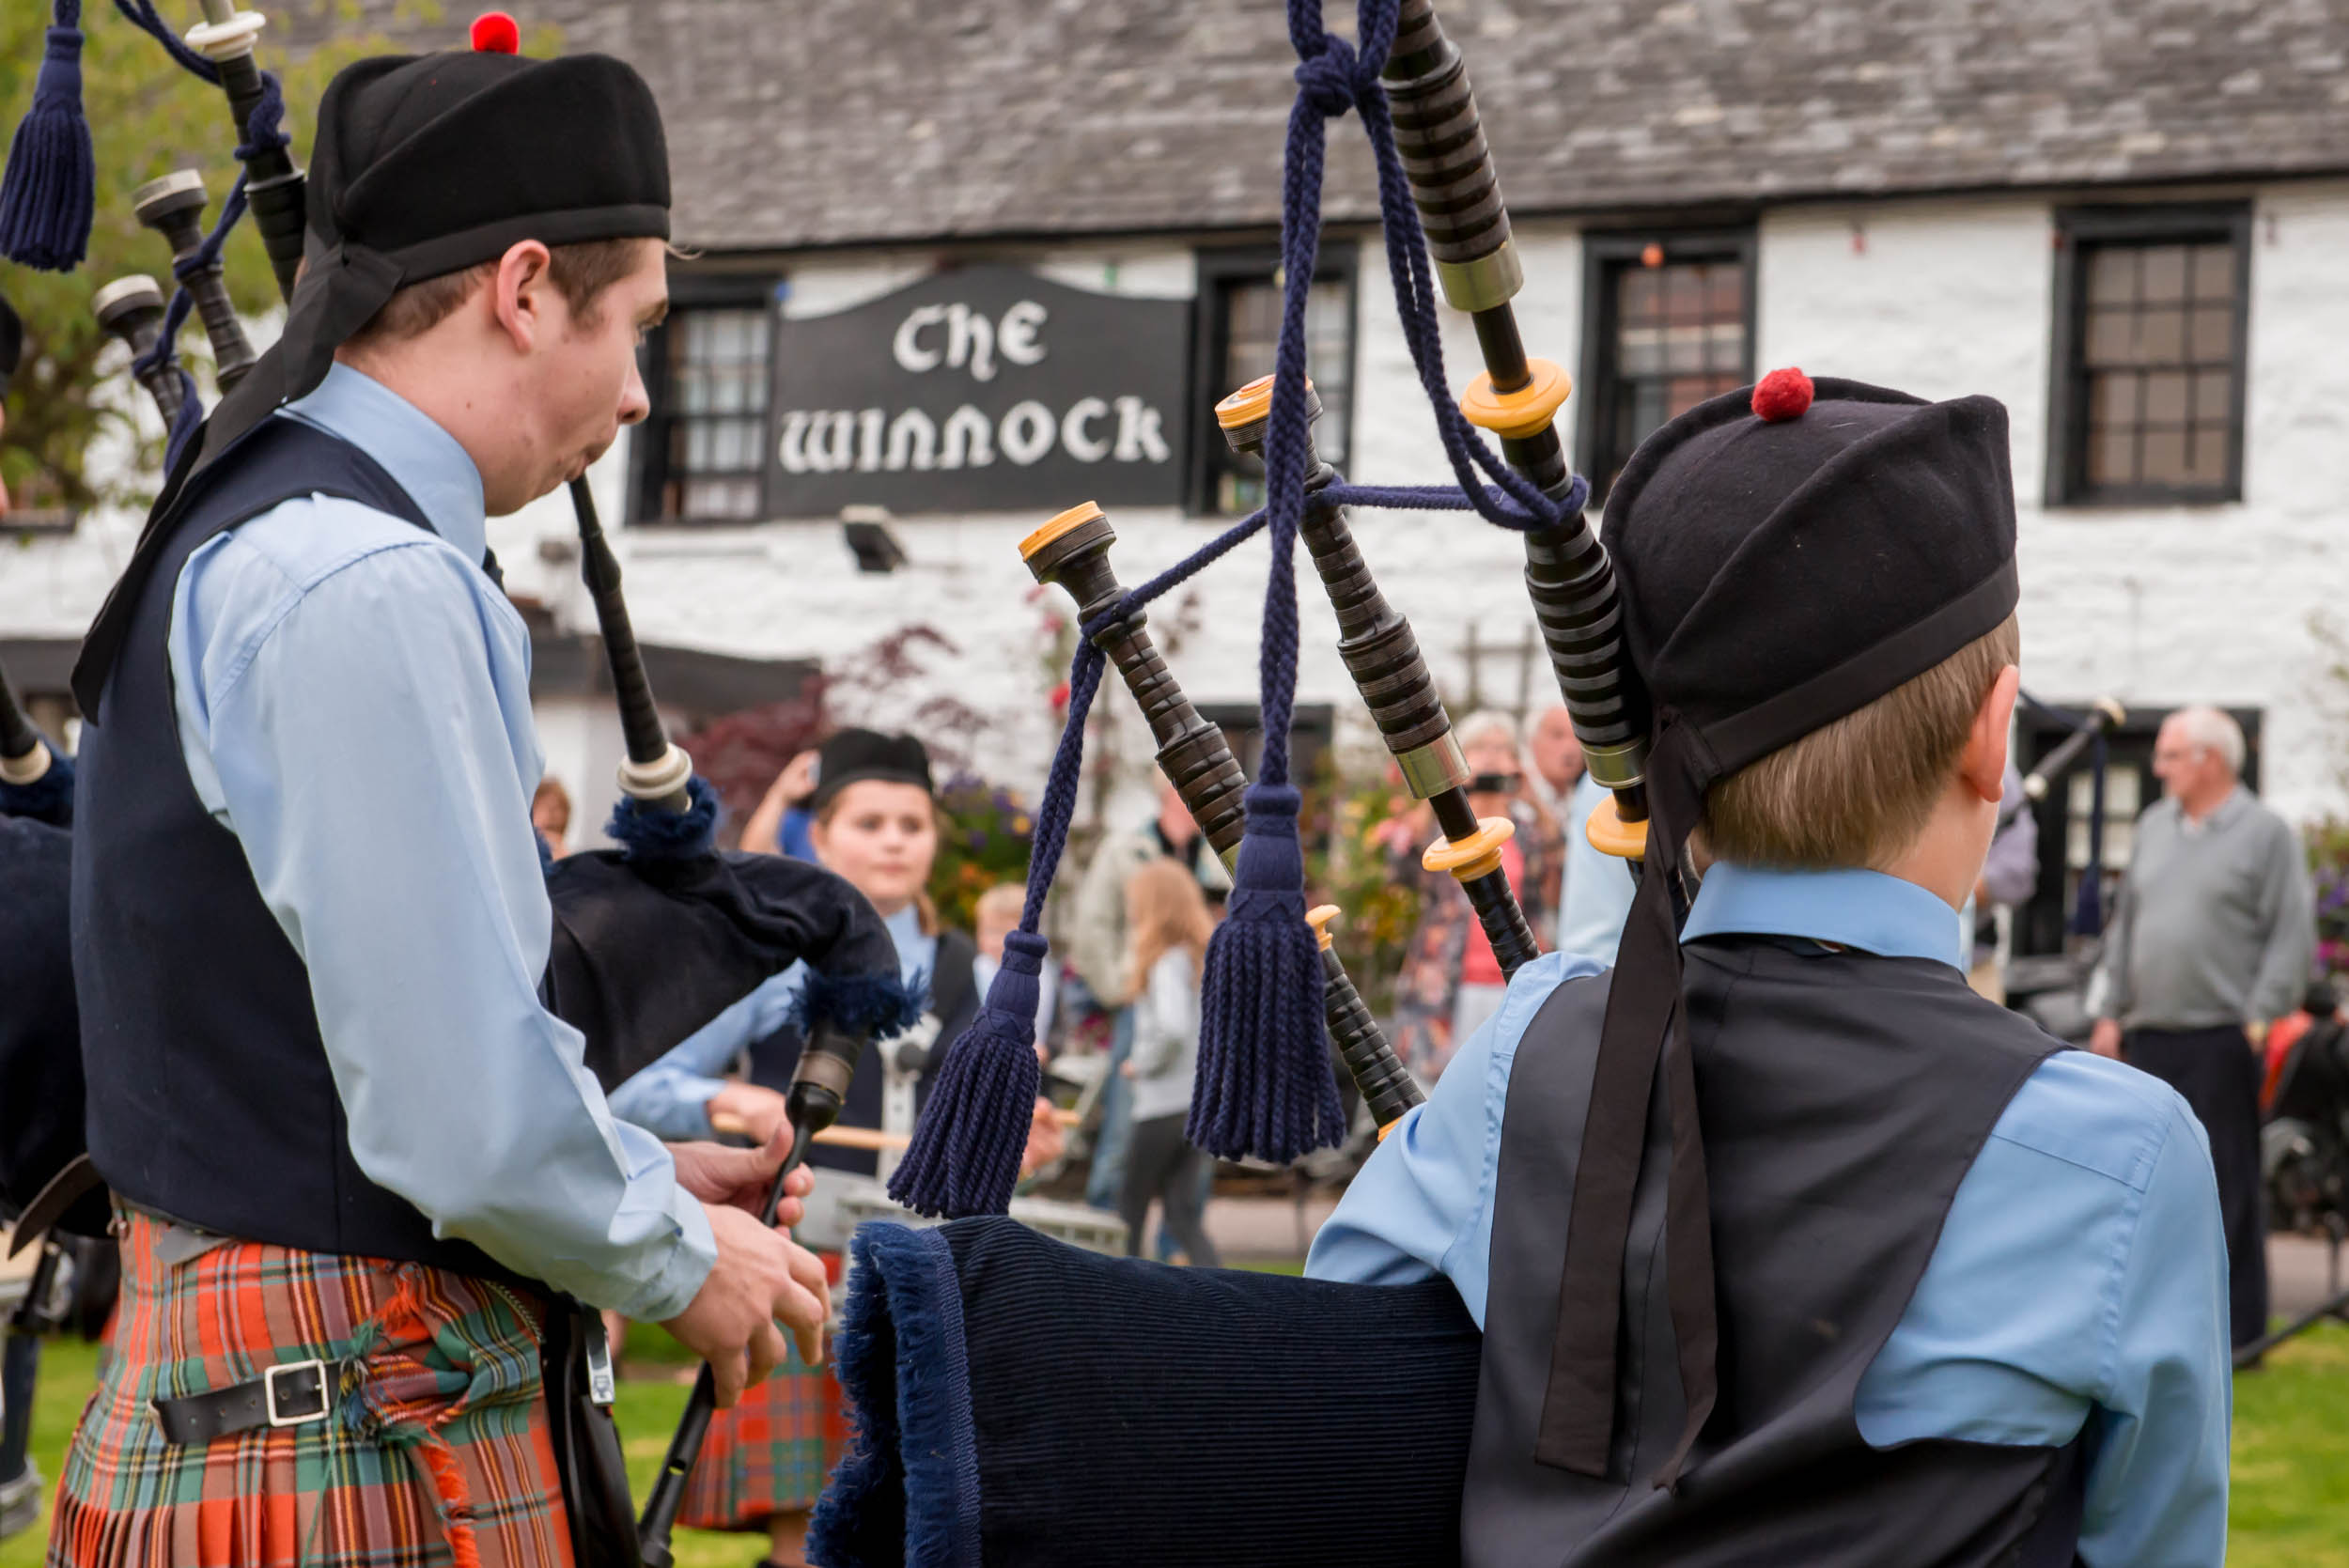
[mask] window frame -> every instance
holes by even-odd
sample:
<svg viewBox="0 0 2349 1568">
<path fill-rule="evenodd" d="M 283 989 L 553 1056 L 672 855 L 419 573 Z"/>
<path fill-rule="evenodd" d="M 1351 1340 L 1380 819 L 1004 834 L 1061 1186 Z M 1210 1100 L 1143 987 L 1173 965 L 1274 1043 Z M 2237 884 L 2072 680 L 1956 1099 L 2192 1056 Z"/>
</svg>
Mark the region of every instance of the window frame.
<svg viewBox="0 0 2349 1568">
<path fill-rule="evenodd" d="M 646 419 L 630 433 L 629 525 L 684 528 L 739 526 L 763 520 L 774 454 L 771 393 L 772 355 L 783 321 L 782 305 L 787 284 L 782 273 L 672 273 L 669 283 L 669 315 L 647 336 L 639 355 L 639 368 L 651 410 Z M 741 309 L 762 305 L 770 318 L 770 396 L 760 471 L 760 513 L 754 518 L 668 516 L 661 511 L 661 497 L 669 477 L 669 450 L 676 415 L 664 411 L 670 393 L 670 336 L 680 318 L 700 309 Z"/>
<path fill-rule="evenodd" d="M 2156 506 L 2218 505 L 2239 503 L 2243 496 L 2248 360 L 2252 205 L 2242 201 L 2057 208 L 2053 215 L 2054 280 L 2044 501 L 2046 507 L 2089 510 Z M 2235 255 L 2231 397 L 2225 476 L 2216 485 L 2146 483 L 2097 486 L 2087 481 L 2086 268 L 2092 247 L 2104 242 L 2209 243 L 2217 240 L 2232 244 Z"/>
<path fill-rule="evenodd" d="M 1582 235 L 1583 278 L 1579 396 L 1575 429 L 1574 468 L 1592 481 L 1591 505 L 1603 506 L 1605 492 L 1595 457 L 1611 424 L 1622 383 L 1612 351 L 1619 318 L 1614 290 L 1608 286 L 1621 269 L 1640 265 L 1650 243 L 1662 247 L 1662 263 L 1737 260 L 1743 268 L 1744 382 L 1755 380 L 1759 245 L 1757 225 L 1747 224 L 1588 231 Z"/>
<path fill-rule="evenodd" d="M 1277 243 L 1199 250 L 1194 253 L 1197 305 L 1193 316 L 1191 384 L 1194 402 L 1210 407 L 1236 388 L 1220 384 L 1230 348 L 1230 317 L 1226 290 L 1231 284 L 1271 281 L 1283 261 Z M 1315 282 L 1342 282 L 1347 290 L 1345 413 L 1349 442 L 1348 460 L 1359 451 L 1358 428 L 1361 320 L 1360 241 L 1325 236 L 1317 256 Z M 1185 510 L 1196 517 L 1211 519 L 1227 516 L 1216 509 L 1216 491 L 1229 457 L 1221 427 L 1212 417 L 1191 419 Z"/>
</svg>

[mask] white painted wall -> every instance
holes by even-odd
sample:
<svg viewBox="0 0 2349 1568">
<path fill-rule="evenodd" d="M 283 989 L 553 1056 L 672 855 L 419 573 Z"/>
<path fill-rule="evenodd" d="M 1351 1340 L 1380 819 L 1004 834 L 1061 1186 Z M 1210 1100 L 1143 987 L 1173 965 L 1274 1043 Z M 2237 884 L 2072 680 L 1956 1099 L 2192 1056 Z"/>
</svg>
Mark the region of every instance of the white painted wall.
<svg viewBox="0 0 2349 1568">
<path fill-rule="evenodd" d="M 1766 218 L 1759 247 L 1758 362 L 1878 380 L 1932 397 L 1986 392 L 2009 407 L 2019 513 L 2026 685 L 2051 700 L 2081 700 L 2102 692 L 2151 707 L 2201 701 L 2264 709 L 2264 794 L 2288 815 L 2304 817 L 2342 804 L 2336 768 L 2349 757 L 2349 738 L 2326 734 L 2317 706 L 2324 664 L 2306 627 L 2313 611 L 2349 612 L 2342 528 L 2349 516 L 2349 184 L 2313 183 L 2273 187 L 2256 196 L 2252 234 L 2244 502 L 2228 505 L 2112 510 L 2044 507 L 2053 268 L 2049 209 L 2042 200 L 1810 208 Z"/>
<path fill-rule="evenodd" d="M 2220 508 L 2047 513 L 2042 506 L 2052 269 L 2049 204 L 2042 198 L 1811 207 L 1770 213 L 1760 227 L 1757 362 L 1889 382 L 1931 396 L 1986 391 L 2011 409 L 2022 529 L 2028 683 L 2059 701 L 2107 691 L 2146 705 L 2206 699 L 2266 709 L 2268 793 L 2293 815 L 2336 805 L 2329 738 L 2309 703 L 2321 668 L 2304 622 L 2349 584 L 2334 537 L 2349 484 L 2349 184 L 2277 186 L 2259 195 L 2252 257 L 2247 500 Z M 893 526 L 910 562 L 891 575 L 858 574 L 835 524 L 799 522 L 709 530 L 624 529 L 625 441 L 591 474 L 607 526 L 617 536 L 638 632 L 649 640 L 748 655 L 844 660 L 895 628 L 927 622 L 957 644 L 924 682 L 856 719 L 905 724 L 926 697 L 947 694 L 988 714 L 994 724 L 977 764 L 998 779 L 1039 788 L 1052 737 L 1045 616 L 1066 610 L 1057 592 L 1034 602 L 1017 541 L 1080 493 L 1044 498 L 1021 513 L 899 518 Z M 1461 643 L 1472 620 L 1483 644 L 1512 642 L 1529 624 L 1516 540 L 1465 514 L 1372 514 L 1357 520 L 1363 547 L 1446 684 L 1465 690 Z M 1356 372 L 1354 478 L 1377 483 L 1440 483 L 1451 478 L 1403 343 L 1377 243 L 1363 249 Z M 0 551 L 0 631 L 65 634 L 84 627 L 129 549 L 136 520 L 97 519 L 74 537 Z M 1200 703 L 1252 701 L 1265 551 L 1252 544 L 1199 580 L 1205 620 L 1174 659 L 1185 686 Z M 1528 284 L 1517 303 L 1528 345 L 1574 370 L 1579 364 L 1581 248 L 1570 227 L 1521 226 Z M 513 587 L 547 601 L 569 628 L 592 625 L 572 559 L 541 560 L 538 544 L 572 536 L 568 505 L 559 493 L 491 527 Z M 1154 297 L 1183 297 L 1196 287 L 1190 253 L 1181 248 L 1076 246 L 1028 259 L 1068 286 Z M 904 254 L 842 253 L 793 265 L 788 311 L 837 311 L 906 284 L 928 262 Z M 1207 541 L 1218 524 L 1165 508 L 1116 513 L 1120 576 L 1135 583 Z M 1333 619 L 1308 569 L 1299 576 L 1306 633 L 1299 698 L 1333 703 L 1358 741 L 1368 728 L 1333 649 Z M 599 799 L 614 762 L 584 715 L 543 715 L 550 766 L 584 800 Z M 1451 384 L 1463 386 L 1478 363 L 1465 318 L 1445 312 Z M 1113 684 L 1104 702 L 1119 712 L 1137 800 L 1146 750 L 1129 702 Z M 1514 681 L 1497 659 L 1486 666 L 1487 691 L 1512 696 Z"/>
</svg>

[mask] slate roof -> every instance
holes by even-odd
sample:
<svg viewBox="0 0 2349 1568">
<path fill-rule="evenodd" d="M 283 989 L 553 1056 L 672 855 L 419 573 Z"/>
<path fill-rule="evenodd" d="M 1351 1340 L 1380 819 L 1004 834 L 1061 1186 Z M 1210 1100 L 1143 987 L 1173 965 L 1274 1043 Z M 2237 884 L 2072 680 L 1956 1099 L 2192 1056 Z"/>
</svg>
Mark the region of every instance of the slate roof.
<svg viewBox="0 0 2349 1568">
<path fill-rule="evenodd" d="M 1441 0 L 1447 28 L 1465 50 L 1514 213 L 1589 212 L 1845 195 L 2098 185 L 2349 171 L 2349 0 Z M 524 23 L 560 25 L 566 47 L 620 54 L 651 80 L 667 116 L 681 241 L 717 250 L 1047 235 L 1258 227 L 1278 223 L 1281 141 L 1293 89 L 1282 0 L 505 0 Z M 1352 120 L 1333 125 L 1328 211 L 1347 218 L 1376 213 L 1367 159 Z M 435 42 L 462 37 L 455 19 L 431 30 Z M 364 0 L 370 16 L 390 15 L 393 0 Z"/>
</svg>

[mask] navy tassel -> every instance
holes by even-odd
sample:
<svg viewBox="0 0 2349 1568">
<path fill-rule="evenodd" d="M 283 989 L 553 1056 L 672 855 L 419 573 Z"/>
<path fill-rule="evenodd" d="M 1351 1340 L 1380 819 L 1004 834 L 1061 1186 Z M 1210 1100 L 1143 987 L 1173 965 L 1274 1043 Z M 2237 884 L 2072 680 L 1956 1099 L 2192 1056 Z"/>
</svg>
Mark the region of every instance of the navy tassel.
<svg viewBox="0 0 2349 1568">
<path fill-rule="evenodd" d="M 1319 138 L 1299 132 L 1345 110 L 1361 94 L 1361 69 L 1349 48 L 1325 37 L 1299 72 L 1301 93 L 1292 115 L 1292 151 L 1283 181 L 1283 303 L 1265 448 L 1267 530 L 1270 558 L 1259 657 L 1260 709 L 1264 742 L 1258 781 L 1245 795 L 1247 820 L 1226 916 L 1210 940 L 1205 969 L 1198 1063 L 1186 1133 L 1190 1142 L 1221 1158 L 1254 1157 L 1283 1164 L 1345 1137 L 1327 1037 L 1317 942 L 1305 922 L 1304 870 L 1297 822 L 1300 800 L 1287 775 L 1300 632 L 1293 552 L 1304 508 L 1307 439 L 1304 331 L 1307 291 L 1315 271 L 1318 226 L 1314 218 L 1320 176 L 1317 152 Z"/>
<path fill-rule="evenodd" d="M 632 862 L 691 860 L 715 852 L 719 798 L 708 781 L 696 773 L 689 781 L 690 808 L 682 814 L 651 807 L 632 797 L 623 795 L 604 827 L 605 833 L 619 844 L 627 860 Z"/>
<path fill-rule="evenodd" d="M 910 1029 L 923 1015 L 927 995 L 926 976 L 909 986 L 897 974 L 862 973 L 832 976 L 811 968 L 791 1007 L 789 1021 L 802 1036 L 812 1033 L 817 1026 L 827 1023 L 845 1032 L 886 1038 Z"/>
<path fill-rule="evenodd" d="M 82 101 L 80 0 L 57 0 L 30 109 L 16 129 L 0 189 L 0 255 L 39 271 L 70 272 L 85 258 L 94 216 L 95 159 Z"/>
<path fill-rule="evenodd" d="M 1042 1075 L 1034 1048 L 1041 968 L 1049 944 L 1034 931 L 1017 930 L 1007 936 L 1001 968 L 989 986 L 984 1006 L 969 1030 L 950 1045 L 939 1065 L 928 1101 L 904 1157 L 893 1172 L 888 1188 L 893 1199 L 918 1213 L 954 1217 L 1003 1212 L 1018 1180 Z"/>
<path fill-rule="evenodd" d="M 1322 971 L 1316 939 L 1305 920 L 1304 872 L 1298 826 L 1300 794 L 1286 784 L 1257 784 L 1246 792 L 1247 825 L 1225 917 L 1210 938 L 1205 972 L 1197 1076 L 1185 1132 L 1189 1142 L 1221 1159 L 1252 1157 L 1283 1164 L 1344 1140 L 1345 1125 L 1327 1043 L 1322 999 Z"/>
<path fill-rule="evenodd" d="M 73 817 L 74 769 L 71 761 L 54 747 L 49 748 L 50 765 L 41 777 L 29 784 L 18 784 L 0 780 L 0 816 L 23 817 L 60 828 L 70 828 Z"/>
</svg>

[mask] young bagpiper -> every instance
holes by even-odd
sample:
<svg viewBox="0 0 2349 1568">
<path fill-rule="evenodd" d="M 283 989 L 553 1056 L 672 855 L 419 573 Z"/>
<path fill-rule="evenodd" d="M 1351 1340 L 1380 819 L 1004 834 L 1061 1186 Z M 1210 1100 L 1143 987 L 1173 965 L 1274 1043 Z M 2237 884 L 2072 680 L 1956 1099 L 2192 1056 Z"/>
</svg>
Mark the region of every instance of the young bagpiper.
<svg viewBox="0 0 2349 1568">
<path fill-rule="evenodd" d="M 1448 1275 L 1486 1333 L 1462 1520 L 1464 1560 L 1477 1568 L 1790 1563 L 2217 1568 L 2224 1554 L 2230 1396 L 2225 1254 L 2211 1163 L 2192 1112 L 2161 1082 L 2059 1043 L 1967 987 L 1957 919 L 1994 831 L 2017 682 L 2015 526 L 2004 409 L 1983 396 L 1934 403 L 1866 385 L 1781 373 L 1672 420 L 1637 451 L 1608 501 L 1604 537 L 1621 578 L 1628 650 L 1655 706 L 1648 864 L 1614 971 L 1555 954 L 1517 973 L 1503 1005 L 1371 1159 L 1314 1246 L 1310 1274 L 1371 1282 Z M 1695 891 L 1675 936 L 1672 884 Z"/>
<path fill-rule="evenodd" d="M 666 308 L 667 160 L 653 96 L 633 70 L 610 57 L 444 54 L 365 60 L 337 75 L 318 108 L 305 268 L 281 342 L 208 427 L 200 461 L 181 465 L 86 644 L 76 688 L 86 713 L 72 907 L 93 1159 L 118 1200 L 125 1288 L 112 1354 L 66 1461 L 49 1559 L 53 1564 L 549 1565 L 571 1561 L 538 1345 L 556 1292 L 668 1327 L 713 1365 L 724 1402 L 778 1363 L 789 1329 L 812 1356 L 827 1303 L 820 1264 L 740 1207 L 776 1171 L 782 1152 L 663 1145 L 613 1118 L 582 1061 L 582 1037 L 539 1004 L 551 920 L 528 806 L 541 765 L 530 718 L 527 629 L 486 569 L 485 514 L 506 514 L 577 474 L 647 409 L 634 364 L 640 335 Z"/>
</svg>

